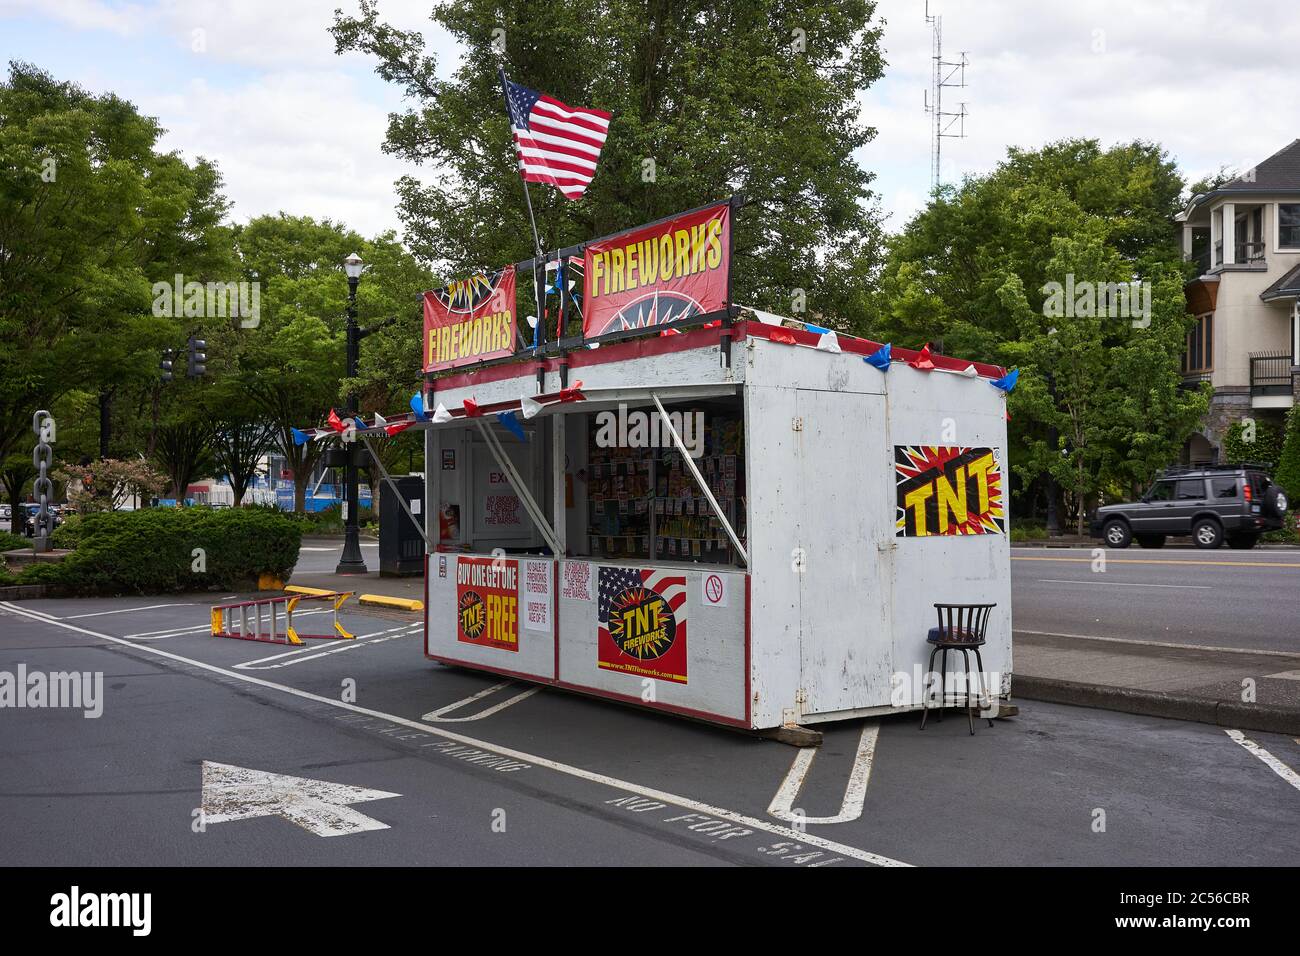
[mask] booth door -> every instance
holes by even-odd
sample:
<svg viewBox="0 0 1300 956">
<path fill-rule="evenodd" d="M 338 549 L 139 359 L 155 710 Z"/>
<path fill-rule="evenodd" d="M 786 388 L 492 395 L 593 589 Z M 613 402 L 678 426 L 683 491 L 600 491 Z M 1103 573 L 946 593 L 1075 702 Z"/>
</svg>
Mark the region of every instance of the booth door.
<svg viewBox="0 0 1300 956">
<path fill-rule="evenodd" d="M 804 568 L 799 575 L 802 711 L 808 715 L 889 704 L 892 658 L 889 612 L 891 593 L 888 549 L 892 542 L 894 507 L 884 423 L 884 397 L 879 395 L 799 389 L 797 395 L 800 495 L 799 547 L 803 548 Z"/>
</svg>

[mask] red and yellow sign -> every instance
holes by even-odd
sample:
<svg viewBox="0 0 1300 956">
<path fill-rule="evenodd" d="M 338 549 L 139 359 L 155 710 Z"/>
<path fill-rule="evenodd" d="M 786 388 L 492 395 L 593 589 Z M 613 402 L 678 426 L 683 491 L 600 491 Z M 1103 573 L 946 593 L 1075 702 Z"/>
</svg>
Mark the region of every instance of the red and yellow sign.
<svg viewBox="0 0 1300 956">
<path fill-rule="evenodd" d="M 513 354 L 516 335 L 516 279 L 513 265 L 491 274 L 478 274 L 424 294 L 424 330 L 423 371 L 431 372 Z"/>
<path fill-rule="evenodd" d="M 983 447 L 926 446 L 895 446 L 896 500 L 896 537 L 911 537 L 992 534 L 1005 534 L 1004 476 L 995 449 Z"/>
<path fill-rule="evenodd" d="M 700 314 L 723 310 L 728 304 L 731 231 L 730 206 L 724 202 L 587 245 L 584 260 L 584 335 L 588 337 L 629 329 L 659 325 Z"/>
<path fill-rule="evenodd" d="M 517 560 L 463 557 L 458 558 L 456 572 L 457 598 L 457 639 L 461 642 L 518 652 L 519 639 L 518 587 L 519 573 Z"/>
</svg>

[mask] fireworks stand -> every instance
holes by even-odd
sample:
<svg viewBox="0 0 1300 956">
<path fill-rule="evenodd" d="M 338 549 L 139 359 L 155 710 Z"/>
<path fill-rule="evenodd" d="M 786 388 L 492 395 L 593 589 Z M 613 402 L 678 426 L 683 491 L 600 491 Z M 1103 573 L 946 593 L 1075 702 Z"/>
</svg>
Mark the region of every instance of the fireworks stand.
<svg viewBox="0 0 1300 956">
<path fill-rule="evenodd" d="M 413 400 L 414 426 L 425 430 L 427 537 L 425 654 L 434 660 L 741 728 L 764 729 L 920 708 L 936 603 L 994 603 L 983 659 L 995 695 L 1009 695 L 1012 658 L 1004 368 L 880 345 L 732 304 L 730 288 L 732 202 L 723 202 L 472 279 L 425 294 L 424 393 Z M 540 342 L 540 330 L 514 320 L 516 274 L 538 294 L 542 329 L 558 297 L 557 341 Z M 580 314 L 582 334 L 564 336 Z"/>
</svg>

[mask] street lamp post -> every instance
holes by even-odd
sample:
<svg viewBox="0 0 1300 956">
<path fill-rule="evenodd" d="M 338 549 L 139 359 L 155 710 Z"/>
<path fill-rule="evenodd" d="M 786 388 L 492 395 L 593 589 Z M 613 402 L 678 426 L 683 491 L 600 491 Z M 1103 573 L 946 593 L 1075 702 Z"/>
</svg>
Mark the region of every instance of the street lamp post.
<svg viewBox="0 0 1300 956">
<path fill-rule="evenodd" d="M 359 507 L 358 470 L 352 457 L 354 449 L 348 445 L 348 463 L 344 468 L 346 509 L 344 550 L 335 572 L 339 574 L 365 574 L 368 570 L 360 550 L 358 513 Z M 348 284 L 348 299 L 346 333 L 346 375 L 351 379 L 357 375 L 361 331 L 357 323 L 356 294 L 363 267 L 363 260 L 354 252 L 344 260 L 343 264 Z M 358 400 L 355 392 L 350 392 L 347 401 L 347 412 L 354 418 L 358 410 Z"/>
</svg>

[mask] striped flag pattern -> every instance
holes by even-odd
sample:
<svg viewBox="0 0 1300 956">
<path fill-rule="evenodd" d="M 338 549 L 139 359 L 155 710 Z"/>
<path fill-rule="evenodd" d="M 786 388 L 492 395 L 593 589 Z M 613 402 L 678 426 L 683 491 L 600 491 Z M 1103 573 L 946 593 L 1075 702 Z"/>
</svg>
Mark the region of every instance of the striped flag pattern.
<svg viewBox="0 0 1300 956">
<path fill-rule="evenodd" d="M 550 96 L 506 80 L 506 97 L 512 132 L 517 151 L 520 171 L 524 181 L 551 184 L 570 200 L 580 198 L 594 177 L 599 157 L 607 136 L 611 114 L 600 110 L 569 106 Z"/>
</svg>

